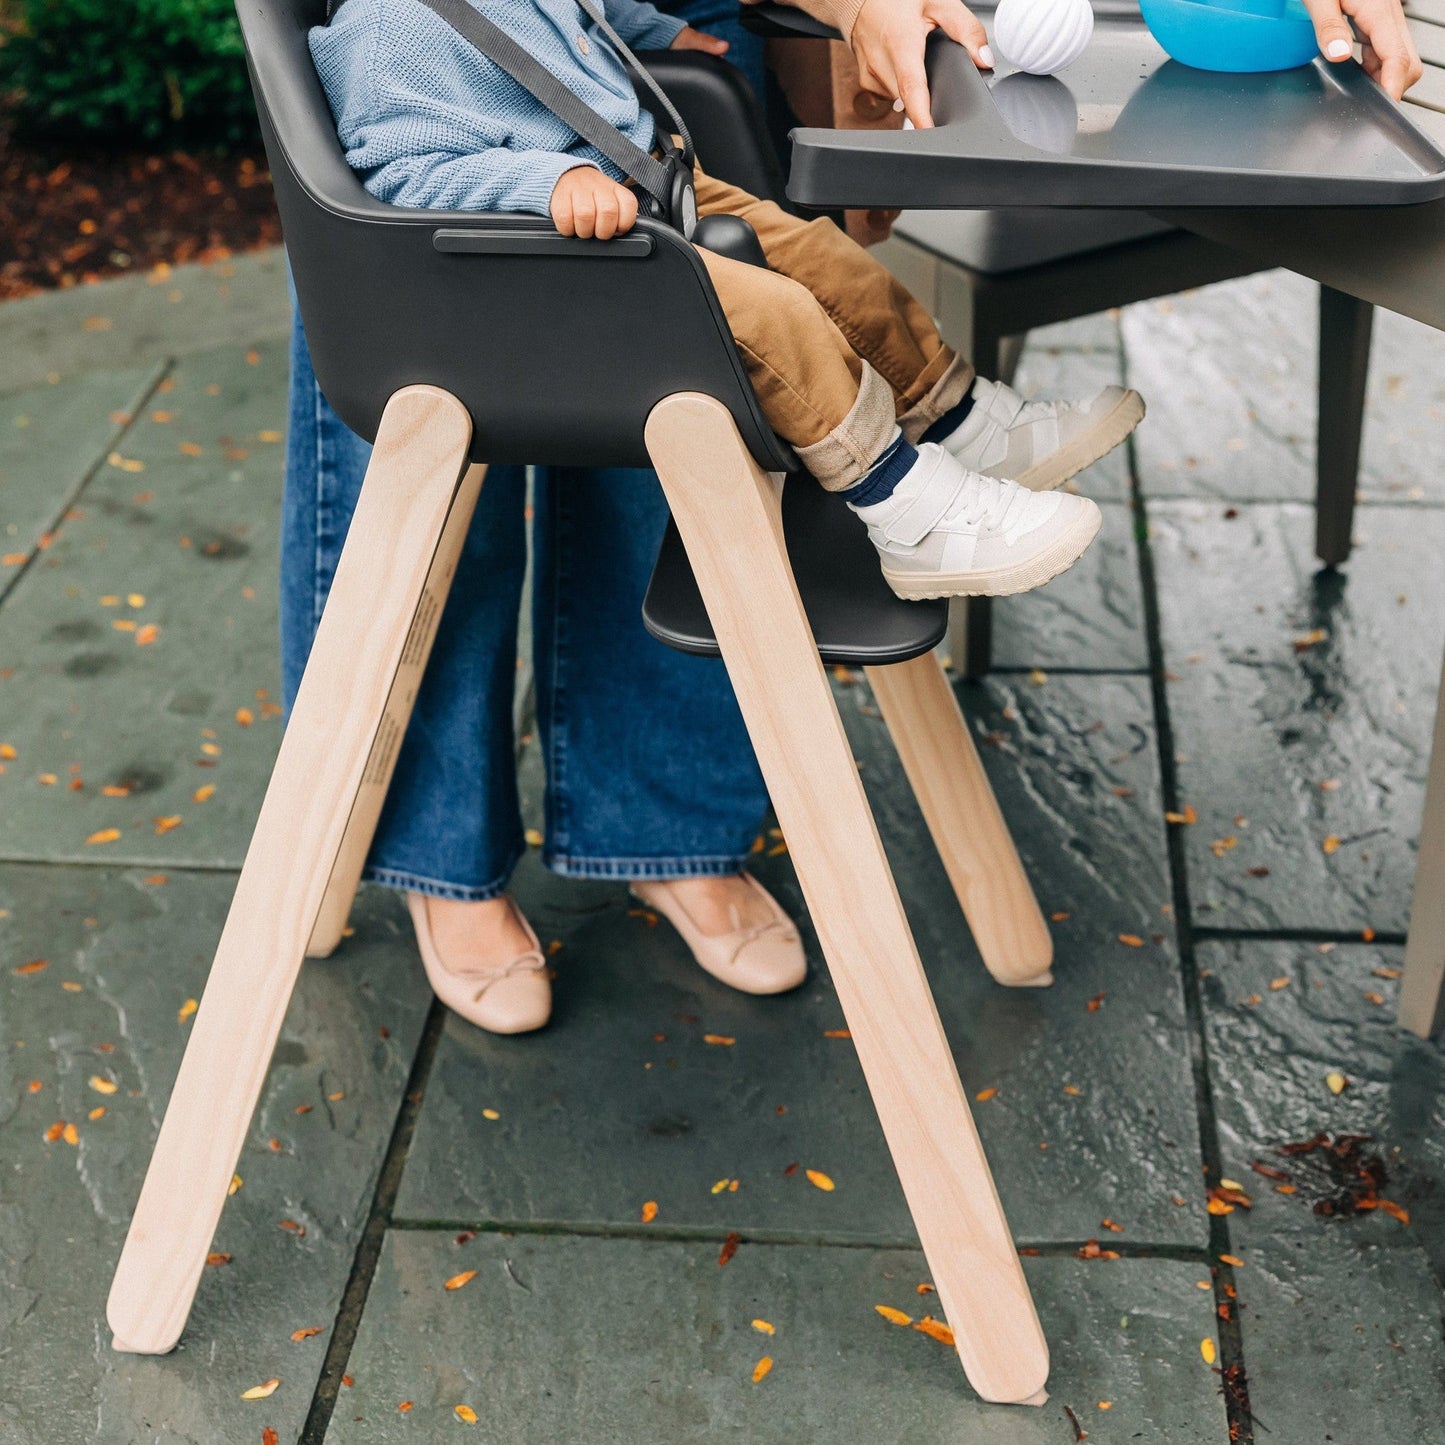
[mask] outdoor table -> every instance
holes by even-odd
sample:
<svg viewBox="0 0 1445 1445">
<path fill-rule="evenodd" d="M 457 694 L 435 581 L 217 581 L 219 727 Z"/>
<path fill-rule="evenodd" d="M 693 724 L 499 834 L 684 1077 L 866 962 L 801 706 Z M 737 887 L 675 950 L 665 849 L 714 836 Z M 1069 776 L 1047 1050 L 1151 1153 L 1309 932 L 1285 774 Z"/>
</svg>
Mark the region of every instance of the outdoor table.
<svg viewBox="0 0 1445 1445">
<path fill-rule="evenodd" d="M 1433 197 L 1418 204 L 1260 205 L 1258 177 L 1246 177 L 1247 206 L 1195 203 L 1149 204 L 1133 197 L 1148 188 L 1125 175 L 1119 190 L 1130 196 L 1079 198 L 1079 178 L 1068 179 L 1068 162 L 1023 148 L 996 127 L 1000 137 L 984 137 L 1019 171 L 1039 161 L 1074 190 L 1066 204 L 1133 208 L 1371 303 L 1445 330 L 1445 198 L 1434 180 L 1426 180 Z M 879 166 L 880 150 L 933 146 L 936 141 L 891 133 L 797 131 L 789 195 L 804 204 L 973 208 L 1009 204 L 1048 205 L 1051 196 L 1017 185 L 1018 199 L 1000 197 L 1008 167 L 960 151 L 952 163 L 933 156 L 938 191 L 923 201 L 917 193 L 921 168 Z M 1445 1025 L 1445 778 L 1445 675 L 1443 670 L 1427 780 L 1399 1016 L 1399 1024 L 1426 1038 Z M 1445 0 L 1408 0 L 1409 26 L 1427 68 L 1397 113 L 1439 151 L 1445 152 Z M 950 109 L 978 111 L 976 101 L 958 97 L 976 89 L 967 55 L 958 47 L 934 42 L 929 45 L 928 64 L 938 123 L 948 126 Z M 779 33 L 819 35 L 822 28 L 799 12 L 771 4 L 751 10 L 753 24 L 774 25 Z M 850 189 L 846 161 L 849 150 L 869 178 L 866 196 Z M 1366 164 L 1359 175 L 1360 192 L 1379 194 L 1378 178 Z M 1124 13 L 1117 0 L 1101 0 L 1099 15 Z M 1196 194 L 1217 195 L 1218 177 L 1208 177 Z M 1292 181 L 1292 200 L 1308 199 L 1297 181 Z M 971 200 L 967 194 L 976 179 L 980 192 Z M 841 193 L 826 194 L 826 187 L 841 184 Z"/>
</svg>

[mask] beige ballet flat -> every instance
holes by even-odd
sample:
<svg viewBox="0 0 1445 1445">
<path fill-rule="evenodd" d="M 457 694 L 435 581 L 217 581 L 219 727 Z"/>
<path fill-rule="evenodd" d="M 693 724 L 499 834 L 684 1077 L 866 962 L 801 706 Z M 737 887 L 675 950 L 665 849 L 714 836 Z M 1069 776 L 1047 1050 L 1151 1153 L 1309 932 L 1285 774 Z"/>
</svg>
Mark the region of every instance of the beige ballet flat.
<svg viewBox="0 0 1445 1445">
<path fill-rule="evenodd" d="M 765 902 L 773 917 L 765 924 L 714 935 L 703 933 L 675 896 L 668 881 L 638 879 L 629 886 L 633 896 L 668 919 L 687 944 L 699 966 L 715 978 L 736 990 L 755 995 L 772 995 L 794 989 L 804 982 L 808 968 L 801 940 L 792 921 L 772 897 L 748 872 L 738 874 Z"/>
<path fill-rule="evenodd" d="M 475 957 L 442 958 L 433 938 L 428 913 L 429 897 L 413 893 L 406 895 L 424 967 L 433 990 L 443 1003 L 475 1026 L 497 1034 L 514 1034 L 537 1030 L 548 1022 L 551 1010 L 551 987 L 548 969 L 537 936 L 510 898 L 508 903 L 530 939 L 532 948 L 500 966 L 487 966 Z"/>
</svg>

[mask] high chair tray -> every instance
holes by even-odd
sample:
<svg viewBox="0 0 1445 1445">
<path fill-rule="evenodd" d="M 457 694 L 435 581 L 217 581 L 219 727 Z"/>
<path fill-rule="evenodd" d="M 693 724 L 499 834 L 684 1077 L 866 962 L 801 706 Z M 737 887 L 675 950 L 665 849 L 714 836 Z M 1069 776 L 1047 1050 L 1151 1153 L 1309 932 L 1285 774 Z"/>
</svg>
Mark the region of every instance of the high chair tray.
<svg viewBox="0 0 1445 1445">
<path fill-rule="evenodd" d="M 994 74 L 978 71 L 962 48 L 934 33 L 927 56 L 936 129 L 925 131 L 794 129 L 789 198 L 813 207 L 991 208 L 1017 206 L 1120 208 L 1399 205 L 1445 197 L 1445 154 L 1415 128 L 1356 63 L 1315 62 L 1287 72 L 1229 74 L 1192 69 L 1168 58 L 1137 15 L 1115 0 L 1096 4 L 1094 34 L 1084 54 L 1057 77 L 1040 77 L 1013 70 L 1002 61 Z M 767 6 L 759 23 L 783 26 L 782 6 Z"/>
</svg>

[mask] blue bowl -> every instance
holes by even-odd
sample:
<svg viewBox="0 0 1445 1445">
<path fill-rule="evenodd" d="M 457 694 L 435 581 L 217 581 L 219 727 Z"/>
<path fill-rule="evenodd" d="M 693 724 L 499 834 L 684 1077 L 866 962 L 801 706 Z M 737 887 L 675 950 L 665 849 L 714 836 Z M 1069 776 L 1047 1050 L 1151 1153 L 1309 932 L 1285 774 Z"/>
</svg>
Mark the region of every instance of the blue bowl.
<svg viewBox="0 0 1445 1445">
<path fill-rule="evenodd" d="M 1260 72 L 1290 69 L 1307 64 L 1319 54 L 1313 25 L 1300 0 L 1139 0 L 1143 19 L 1156 40 L 1173 59 L 1197 69 L 1227 72 Z"/>
</svg>

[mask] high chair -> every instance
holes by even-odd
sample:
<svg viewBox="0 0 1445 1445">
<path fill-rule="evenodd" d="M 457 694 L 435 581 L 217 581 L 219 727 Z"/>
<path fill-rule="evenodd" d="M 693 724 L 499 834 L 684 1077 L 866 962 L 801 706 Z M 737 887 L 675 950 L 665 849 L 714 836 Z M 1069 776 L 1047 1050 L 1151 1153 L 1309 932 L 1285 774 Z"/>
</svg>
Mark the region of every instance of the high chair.
<svg viewBox="0 0 1445 1445">
<path fill-rule="evenodd" d="M 320 383 L 342 420 L 376 446 L 113 1282 L 107 1311 L 117 1350 L 165 1353 L 181 1335 L 304 955 L 326 956 L 339 941 L 488 462 L 655 467 L 676 523 L 648 604 L 649 626 L 678 646 L 722 652 L 967 1377 L 986 1400 L 1042 1403 L 1048 1349 L 820 658 L 864 665 L 987 966 L 1003 984 L 1048 983 L 1051 940 L 934 649 L 946 627 L 946 606 L 896 600 L 856 519 L 807 477 L 781 485 L 797 461 L 766 424 L 699 256 L 677 231 L 648 219 L 609 243 L 564 238 L 539 217 L 396 209 L 371 199 L 346 164 L 306 46 L 306 29 L 323 18 L 323 0 L 237 0 L 251 73 L 302 316 Z M 747 183 L 764 150 L 748 137 L 752 116 L 728 66 L 663 55 L 655 70 L 696 128 L 709 167 Z"/>
</svg>

